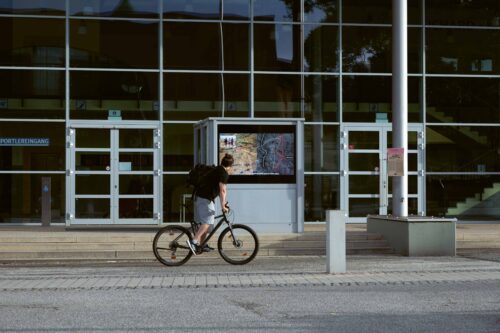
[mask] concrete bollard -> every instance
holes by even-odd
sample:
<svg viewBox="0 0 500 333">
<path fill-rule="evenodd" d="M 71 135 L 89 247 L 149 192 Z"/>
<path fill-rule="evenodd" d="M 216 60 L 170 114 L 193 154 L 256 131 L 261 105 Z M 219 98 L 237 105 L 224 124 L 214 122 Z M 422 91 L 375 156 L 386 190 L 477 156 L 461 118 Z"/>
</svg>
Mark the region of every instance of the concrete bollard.
<svg viewBox="0 0 500 333">
<path fill-rule="evenodd" d="M 329 210 L 326 212 L 327 222 L 326 252 L 327 258 L 327 273 L 346 273 L 346 223 L 347 215 L 345 212 L 337 210 Z"/>
</svg>

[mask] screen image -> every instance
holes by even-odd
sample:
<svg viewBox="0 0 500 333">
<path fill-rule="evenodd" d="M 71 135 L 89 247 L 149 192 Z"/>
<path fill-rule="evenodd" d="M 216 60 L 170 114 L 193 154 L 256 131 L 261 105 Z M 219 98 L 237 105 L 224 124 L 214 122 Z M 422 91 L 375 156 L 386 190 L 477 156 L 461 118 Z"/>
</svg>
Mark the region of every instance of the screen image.
<svg viewBox="0 0 500 333">
<path fill-rule="evenodd" d="M 263 180 L 267 179 L 273 182 L 293 182 L 295 178 L 295 134 L 292 127 L 288 126 L 256 126 L 235 126 L 232 128 L 228 125 L 223 128 L 219 128 L 219 162 L 226 153 L 233 155 L 234 161 L 230 179 L 242 176 L 249 181 L 256 181 L 255 176 L 259 177 Z"/>
</svg>

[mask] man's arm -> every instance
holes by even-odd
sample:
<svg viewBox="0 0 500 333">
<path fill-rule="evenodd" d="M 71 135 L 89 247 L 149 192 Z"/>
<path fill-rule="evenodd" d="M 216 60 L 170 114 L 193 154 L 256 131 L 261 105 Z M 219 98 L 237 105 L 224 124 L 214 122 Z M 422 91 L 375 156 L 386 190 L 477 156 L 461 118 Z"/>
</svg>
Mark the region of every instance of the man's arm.
<svg viewBox="0 0 500 333">
<path fill-rule="evenodd" d="M 226 184 L 219 182 L 219 187 L 220 193 L 219 198 L 220 196 L 220 201 L 222 209 L 223 212 L 227 214 L 228 210 L 225 205 L 227 201 L 226 200 L 226 194 L 227 196 L 226 188 Z"/>
</svg>

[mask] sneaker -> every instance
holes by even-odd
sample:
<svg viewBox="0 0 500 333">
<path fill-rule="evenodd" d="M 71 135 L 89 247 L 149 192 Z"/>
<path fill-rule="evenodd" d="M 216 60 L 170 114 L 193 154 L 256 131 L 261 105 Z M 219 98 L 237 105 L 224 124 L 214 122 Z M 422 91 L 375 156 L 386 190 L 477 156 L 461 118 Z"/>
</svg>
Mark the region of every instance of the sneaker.
<svg viewBox="0 0 500 333">
<path fill-rule="evenodd" d="M 197 255 L 198 246 L 190 241 L 191 240 L 186 240 L 186 243 L 189 247 L 191 251 L 194 255 Z"/>
<path fill-rule="evenodd" d="M 210 252 L 214 250 L 214 248 L 209 246 L 207 243 L 202 249 L 202 252 Z"/>
</svg>

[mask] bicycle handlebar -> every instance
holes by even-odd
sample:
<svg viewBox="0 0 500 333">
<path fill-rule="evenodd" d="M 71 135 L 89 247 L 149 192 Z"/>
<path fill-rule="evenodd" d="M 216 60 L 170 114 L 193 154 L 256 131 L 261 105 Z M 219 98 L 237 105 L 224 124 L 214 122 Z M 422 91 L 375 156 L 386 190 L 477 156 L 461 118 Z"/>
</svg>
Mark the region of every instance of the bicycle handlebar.
<svg viewBox="0 0 500 333">
<path fill-rule="evenodd" d="M 227 201 L 224 206 L 228 211 L 227 212 L 228 214 L 231 210 L 231 209 Z M 222 208 L 222 213 L 225 214 L 226 214 L 223 209 Z"/>
</svg>

